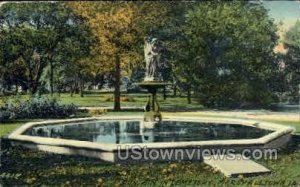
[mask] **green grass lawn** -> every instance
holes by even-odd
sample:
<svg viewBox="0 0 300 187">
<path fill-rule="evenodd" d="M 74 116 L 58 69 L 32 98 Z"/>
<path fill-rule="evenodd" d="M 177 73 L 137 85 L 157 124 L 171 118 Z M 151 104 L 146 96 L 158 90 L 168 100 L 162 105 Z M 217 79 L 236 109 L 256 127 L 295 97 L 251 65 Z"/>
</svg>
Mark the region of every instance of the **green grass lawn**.
<svg viewBox="0 0 300 187">
<path fill-rule="evenodd" d="M 281 151 L 277 160 L 259 160 L 258 162 L 273 170 L 271 175 L 246 178 L 241 176 L 237 178 L 226 178 L 219 172 L 201 162 L 193 161 L 195 162 L 150 163 L 127 165 L 104 163 L 98 160 L 87 158 L 71 156 L 58 155 L 20 148 L 5 148 L 1 150 L 1 161 L 2 163 L 0 176 L 1 178 L 0 182 L 5 186 L 21 186 L 25 185 L 36 186 L 127 186 L 215 186 L 253 186 L 257 185 L 262 186 L 296 186 L 300 184 L 300 143 L 299 139 L 295 139 L 291 142 L 293 149 L 286 149 Z"/>
<path fill-rule="evenodd" d="M 92 92 L 91 94 L 87 94 L 82 97 L 78 94 L 74 94 L 72 98 L 69 94 L 61 94 L 59 97 L 56 93 L 54 97 L 58 99 L 61 103 L 66 104 L 74 104 L 78 106 L 91 107 L 113 107 L 113 94 L 109 93 Z M 162 108 L 169 110 L 182 110 L 201 109 L 204 107 L 195 101 L 192 102 L 192 104 L 187 104 L 187 97 L 169 97 L 165 100 L 163 100 L 162 94 L 158 94 L 157 98 Z M 148 94 L 142 94 L 122 94 L 122 96 L 128 97 L 133 100 L 127 101 L 122 101 L 121 104 L 122 107 L 143 107 L 146 103 L 148 98 Z M 27 95 L 21 95 L 17 96 L 0 96 L 0 106 L 6 99 L 16 99 L 25 100 L 30 97 Z"/>
<path fill-rule="evenodd" d="M 41 121 L 41 119 L 31 119 L 26 120 L 18 120 L 10 122 L 0 123 L 0 137 L 3 136 L 7 135 L 12 132 L 16 129 L 21 126 L 27 122 L 37 121 Z"/>
<path fill-rule="evenodd" d="M 21 185 L 40 186 L 44 185 L 47 186 L 103 186 L 174 186 L 237 186 L 253 186 L 257 185 L 261 186 L 295 186 L 300 185 L 300 140 L 299 135 L 294 137 L 288 146 L 281 151 L 277 160 L 259 160 L 257 161 L 273 171 L 271 175 L 246 178 L 242 177 L 236 178 L 227 178 L 217 171 L 210 167 L 200 162 L 194 161 L 195 162 L 157 163 L 153 164 L 149 163 L 130 165 L 125 165 L 105 163 L 98 160 L 87 158 L 71 156 L 58 155 L 20 148 L 15 148 L 2 146 L 1 155 L 1 161 L 0 184 L 7 186 Z M 0 136 L 6 135 L 27 121 L 27 120 L 1 124 Z M 277 120 L 264 120 L 266 121 L 275 122 L 283 125 L 294 126 L 299 134 L 300 122 Z M 125 115 L 143 115 L 143 112 L 108 112 L 108 115 L 116 116 Z M 195 116 L 195 113 L 173 113 L 169 112 L 163 114 L 176 116 L 185 115 Z M 210 117 L 222 117 L 220 116 L 209 116 L 198 114 L 199 116 Z M 30 173 L 27 169 L 30 168 Z"/>
<path fill-rule="evenodd" d="M 10 123 L 0 124 L 0 136 L 6 135 L 10 133 L 14 130 L 19 127 L 24 123 L 21 122 L 14 122 Z"/>
<path fill-rule="evenodd" d="M 192 112 L 179 112 L 175 113 L 171 112 L 167 112 L 164 114 L 168 115 L 180 117 L 181 116 L 201 117 L 206 117 L 229 118 L 250 119 L 249 118 L 235 117 L 229 116 L 217 115 L 210 115 L 198 113 Z M 272 119 L 274 120 L 266 119 L 257 119 L 257 121 L 263 121 L 280 124 L 281 125 L 289 126 L 295 129 L 295 133 L 298 134 L 300 134 L 300 120 L 298 121 L 284 120 L 280 120 Z"/>
<path fill-rule="evenodd" d="M 289 126 L 294 128 L 295 130 L 296 135 L 297 134 L 300 134 L 300 121 L 291 121 L 275 120 L 262 120 L 264 121 L 277 123 L 283 125 Z"/>
<path fill-rule="evenodd" d="M 76 186 L 80 185 L 85 186 L 95 185 L 114 186 L 172 186 L 170 185 L 184 186 L 188 185 L 192 186 L 196 185 L 207 186 L 251 186 L 255 185 L 282 186 L 286 185 L 288 186 L 300 184 L 300 139 L 298 135 L 298 138 L 294 138 L 288 147 L 281 151 L 277 160 L 259 160 L 257 161 L 272 170 L 272 174 L 267 176 L 260 176 L 248 178 L 238 177 L 240 178 L 227 178 L 217 171 L 210 167 L 200 162 L 164 163 L 157 163 L 153 164 L 149 163 L 130 165 L 120 165 L 105 163 L 94 159 L 71 156 L 58 155 L 20 148 L 6 148 L 2 149 L 1 154 L 2 169 L 0 175 L 2 181 L 0 180 L 4 186 L 21 185 L 28 185 L 39 186 L 43 185 L 50 186 Z M 12 131 L 26 121 L 21 121 L 14 123 L 1 124 L 1 136 Z M 132 115 L 137 114 L 134 112 L 119 112 L 117 113 L 111 112 L 107 115 Z M 290 125 L 290 123 L 285 121 L 279 122 L 275 122 L 285 125 Z M 143 115 L 140 111 L 137 115 Z M 180 113 L 173 113 L 174 116 Z M 30 172 L 27 171 L 30 167 Z"/>
<path fill-rule="evenodd" d="M 81 97 L 78 95 L 74 95 L 76 96 L 72 97 L 71 98 L 69 94 L 62 94 L 58 99 L 63 103 L 67 104 L 71 104 L 72 103 L 78 106 L 102 107 L 113 107 L 113 99 L 112 101 L 113 95 L 111 94 L 95 94 L 85 95 L 85 97 Z M 158 101 L 160 105 L 163 109 L 172 110 L 182 110 L 201 109 L 204 107 L 195 101 L 192 102 L 192 104 L 187 104 L 187 100 L 186 97 L 169 97 L 168 96 L 166 100 L 163 100 L 163 98 L 160 93 L 157 97 Z M 122 94 L 122 95 L 133 99 L 135 101 L 125 101 L 121 102 L 121 107 L 142 107 L 146 105 L 148 94 Z"/>
</svg>

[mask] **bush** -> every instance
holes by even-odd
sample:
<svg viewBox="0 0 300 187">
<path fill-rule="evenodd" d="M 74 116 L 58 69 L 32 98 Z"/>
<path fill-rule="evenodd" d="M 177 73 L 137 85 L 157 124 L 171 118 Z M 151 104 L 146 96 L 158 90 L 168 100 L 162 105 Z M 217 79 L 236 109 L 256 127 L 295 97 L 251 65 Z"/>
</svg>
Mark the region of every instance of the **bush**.
<svg viewBox="0 0 300 187">
<path fill-rule="evenodd" d="M 0 122 L 2 122 L 10 120 L 12 116 L 10 112 L 9 107 L 8 105 L 4 105 L 6 106 L 1 106 L 0 109 Z"/>
<path fill-rule="evenodd" d="M 232 109 L 249 109 L 264 108 L 268 107 L 270 103 L 276 102 L 276 97 L 274 93 L 270 91 L 266 84 L 261 82 L 257 81 L 257 83 L 250 83 L 252 84 L 246 82 L 242 83 L 232 82 L 230 84 L 226 82 L 212 83 L 206 82 L 205 85 L 196 87 L 195 90 L 195 96 L 198 101 L 202 104 L 207 107 L 215 108 Z"/>
<path fill-rule="evenodd" d="M 121 102 L 135 102 L 135 99 L 133 97 L 127 96 L 121 96 L 120 99 Z M 114 97 L 112 96 L 108 96 L 110 97 L 105 97 L 104 100 L 106 102 L 113 102 L 114 101 Z"/>
<path fill-rule="evenodd" d="M 69 117 L 76 114 L 77 108 L 75 105 L 71 104 L 72 105 L 67 105 L 59 104 L 57 100 L 53 98 L 42 97 L 39 97 L 35 98 L 31 98 L 23 102 L 22 103 L 19 99 L 13 102 L 11 101 L 7 101 L 0 109 L 0 121 L 6 121 L 14 119 L 23 119 L 44 118 L 56 118 Z"/>
<path fill-rule="evenodd" d="M 127 96 L 121 96 L 120 100 L 123 102 L 135 102 L 135 99 L 133 97 Z"/>
<path fill-rule="evenodd" d="M 102 115 L 108 112 L 106 111 L 108 110 L 104 109 L 98 108 L 100 109 L 88 109 L 88 113 L 93 116 Z"/>
<path fill-rule="evenodd" d="M 105 102 L 113 102 L 114 100 L 113 96 L 105 96 L 104 99 Z"/>
</svg>

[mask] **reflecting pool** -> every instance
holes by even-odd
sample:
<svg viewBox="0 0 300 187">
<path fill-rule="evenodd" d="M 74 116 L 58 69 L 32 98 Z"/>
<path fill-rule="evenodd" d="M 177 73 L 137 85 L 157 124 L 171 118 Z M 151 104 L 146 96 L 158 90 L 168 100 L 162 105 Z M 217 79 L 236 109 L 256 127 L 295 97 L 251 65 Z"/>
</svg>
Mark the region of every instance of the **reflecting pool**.
<svg viewBox="0 0 300 187">
<path fill-rule="evenodd" d="M 70 124 L 71 123 L 63 124 L 58 124 L 39 126 L 35 126 L 22 133 L 25 135 L 56 138 L 103 143 L 112 144 L 144 143 L 163 142 L 176 142 L 197 141 L 220 140 L 243 139 L 248 139 L 259 138 L 273 131 L 269 130 L 237 124 L 191 122 L 177 121 L 165 121 L 155 124 L 153 128 L 145 128 L 141 121 L 128 121 L 124 120 L 120 121 L 104 121 L 93 121 Z"/>
</svg>

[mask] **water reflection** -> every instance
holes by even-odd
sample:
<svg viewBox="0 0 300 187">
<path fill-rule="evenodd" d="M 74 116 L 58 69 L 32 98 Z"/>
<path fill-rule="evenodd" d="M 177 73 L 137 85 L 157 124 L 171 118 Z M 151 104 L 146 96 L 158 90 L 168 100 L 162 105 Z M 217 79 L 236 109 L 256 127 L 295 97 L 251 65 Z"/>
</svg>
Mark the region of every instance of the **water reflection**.
<svg viewBox="0 0 300 187">
<path fill-rule="evenodd" d="M 145 128 L 145 126 L 138 121 L 99 121 L 95 122 L 88 122 L 72 124 L 60 124 L 34 127 L 26 131 L 24 134 L 34 136 L 58 138 L 105 143 L 114 143 L 118 144 L 135 143 L 167 142 L 194 141 L 216 140 L 235 139 L 248 139 L 261 137 L 271 132 L 272 131 L 247 126 L 232 124 L 223 124 L 207 123 L 191 122 L 165 121 L 157 124 L 152 128 Z"/>
</svg>

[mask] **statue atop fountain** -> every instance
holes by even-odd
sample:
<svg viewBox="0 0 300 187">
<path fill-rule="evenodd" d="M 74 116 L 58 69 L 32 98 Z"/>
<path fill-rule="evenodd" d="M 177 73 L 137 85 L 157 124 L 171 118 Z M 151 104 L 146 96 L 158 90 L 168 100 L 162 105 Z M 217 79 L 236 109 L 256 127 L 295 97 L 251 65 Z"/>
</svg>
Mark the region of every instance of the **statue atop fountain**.
<svg viewBox="0 0 300 187">
<path fill-rule="evenodd" d="M 146 64 L 145 72 L 145 76 L 144 81 L 161 81 L 160 69 L 162 65 L 162 54 L 163 48 L 161 44 L 158 40 L 157 38 L 152 38 L 149 37 L 145 38 L 144 52 Z"/>
<path fill-rule="evenodd" d="M 145 107 L 144 120 L 146 126 L 152 126 L 157 122 L 161 121 L 162 117 L 160 112 L 160 108 L 156 98 L 156 94 L 158 89 L 160 88 L 164 88 L 167 84 L 168 83 L 163 82 L 161 74 L 161 69 L 164 65 L 162 57 L 163 55 L 163 48 L 162 44 L 157 38 L 147 37 L 145 39 L 144 52 L 146 64 L 144 81 L 140 83 L 136 84 L 143 88 L 147 89 L 148 91 L 151 95 L 149 95 L 148 100 Z"/>
</svg>

